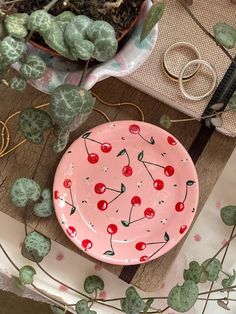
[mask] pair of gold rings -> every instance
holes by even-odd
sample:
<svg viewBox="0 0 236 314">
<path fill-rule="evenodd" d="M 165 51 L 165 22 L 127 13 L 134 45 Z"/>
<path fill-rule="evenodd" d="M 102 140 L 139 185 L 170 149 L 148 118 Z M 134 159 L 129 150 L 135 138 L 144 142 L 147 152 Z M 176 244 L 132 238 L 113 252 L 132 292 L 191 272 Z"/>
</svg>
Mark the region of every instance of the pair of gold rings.
<svg viewBox="0 0 236 314">
<path fill-rule="evenodd" d="M 165 52 L 163 56 L 162 65 L 164 72 L 167 76 L 167 77 L 173 81 L 178 82 L 180 91 L 186 98 L 197 101 L 205 98 L 209 96 L 214 90 L 217 84 L 217 74 L 215 68 L 208 62 L 202 59 L 200 53 L 196 47 L 192 44 L 187 42 L 177 42 L 170 46 Z M 212 76 L 212 84 L 208 91 L 201 95 L 192 95 L 187 92 L 185 88 L 184 84 L 195 77 L 199 70 L 202 65 L 210 69 Z M 176 61 L 178 53 L 181 54 L 181 65 Z"/>
</svg>

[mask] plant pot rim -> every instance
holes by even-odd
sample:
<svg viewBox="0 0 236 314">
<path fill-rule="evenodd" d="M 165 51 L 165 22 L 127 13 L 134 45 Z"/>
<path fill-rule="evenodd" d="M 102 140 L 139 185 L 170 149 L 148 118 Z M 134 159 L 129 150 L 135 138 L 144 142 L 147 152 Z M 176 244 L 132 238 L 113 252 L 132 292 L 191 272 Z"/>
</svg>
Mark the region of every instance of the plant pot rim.
<svg viewBox="0 0 236 314">
<path fill-rule="evenodd" d="M 53 56 L 59 57 L 63 57 L 61 54 L 54 50 L 49 47 L 46 47 L 38 43 L 31 39 L 29 41 L 31 45 L 38 49 L 39 49 Z M 129 34 L 138 23 L 140 18 L 140 14 L 139 15 L 137 15 L 128 28 L 124 29 L 118 39 L 118 42 L 122 42 L 121 41 L 125 36 Z M 144 0 L 142 4 L 140 9 L 140 13 L 143 11 L 146 5 L 147 1 L 148 0 Z M 65 56 L 64 58 L 66 58 Z"/>
</svg>

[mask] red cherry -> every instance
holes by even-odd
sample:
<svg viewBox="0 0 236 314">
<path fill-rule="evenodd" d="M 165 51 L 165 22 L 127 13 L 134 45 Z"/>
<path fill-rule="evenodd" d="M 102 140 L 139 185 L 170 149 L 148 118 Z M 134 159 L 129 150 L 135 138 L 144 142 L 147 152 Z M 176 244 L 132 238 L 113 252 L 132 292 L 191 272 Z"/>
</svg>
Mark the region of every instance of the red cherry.
<svg viewBox="0 0 236 314">
<path fill-rule="evenodd" d="M 90 249 L 91 249 L 93 245 L 91 241 L 88 239 L 86 239 L 82 241 L 81 244 L 82 246 L 85 250 Z"/>
<path fill-rule="evenodd" d="M 182 225 L 179 231 L 180 234 L 183 234 L 187 229 L 188 228 L 187 225 Z"/>
<path fill-rule="evenodd" d="M 130 125 L 129 129 L 130 133 L 134 134 L 138 134 L 140 131 L 140 127 L 138 125 L 134 124 L 132 125 Z"/>
<path fill-rule="evenodd" d="M 164 174 L 169 177 L 173 175 L 175 171 L 173 167 L 169 165 L 165 167 L 164 170 Z"/>
<path fill-rule="evenodd" d="M 173 137 L 169 136 L 168 135 L 167 140 L 169 144 L 174 146 L 174 145 L 178 144 L 177 143 Z"/>
<path fill-rule="evenodd" d="M 149 257 L 147 256 L 143 256 L 141 257 L 140 258 L 140 262 L 145 262 L 149 260 Z"/>
<path fill-rule="evenodd" d="M 153 185 L 156 190 L 162 190 L 164 187 L 164 182 L 162 180 L 158 179 L 154 181 Z"/>
<path fill-rule="evenodd" d="M 101 183 L 97 183 L 94 188 L 95 192 L 98 194 L 102 194 L 106 191 L 106 187 L 105 184 Z"/>
<path fill-rule="evenodd" d="M 127 177 L 130 177 L 133 173 L 132 167 L 128 165 L 126 166 L 124 166 L 122 170 L 122 174 Z"/>
<path fill-rule="evenodd" d="M 184 203 L 180 202 L 179 202 L 175 205 L 175 209 L 178 213 L 179 212 L 183 211 L 185 207 Z"/>
<path fill-rule="evenodd" d="M 97 208 L 102 211 L 105 211 L 108 207 L 108 202 L 104 200 L 102 200 L 97 203 Z"/>
<path fill-rule="evenodd" d="M 118 230 L 117 226 L 114 224 L 110 224 L 109 226 L 108 224 L 107 231 L 110 235 L 116 234 Z"/>
<path fill-rule="evenodd" d="M 112 145 L 109 143 L 103 143 L 101 146 L 101 151 L 104 153 L 109 153 L 112 149 Z"/>
<path fill-rule="evenodd" d="M 55 190 L 54 193 L 54 197 L 55 199 L 59 199 L 60 195 L 59 196 L 59 191 Z"/>
<path fill-rule="evenodd" d="M 77 231 L 76 230 L 73 226 L 69 226 L 66 230 L 67 234 L 71 237 L 75 237 L 77 235 Z"/>
<path fill-rule="evenodd" d="M 99 156 L 98 155 L 94 153 L 90 153 L 87 158 L 88 161 L 92 164 L 94 164 L 98 162 L 99 158 Z"/>
<path fill-rule="evenodd" d="M 67 180 L 64 180 L 63 184 L 65 188 L 70 188 L 72 184 L 71 180 L 69 179 L 65 179 Z"/>
<path fill-rule="evenodd" d="M 146 208 L 144 212 L 144 216 L 149 219 L 150 219 L 154 218 L 155 214 L 155 211 L 151 208 Z"/>
<path fill-rule="evenodd" d="M 146 243 L 144 242 L 138 242 L 135 247 L 138 251 L 141 251 L 145 249 L 146 247 Z"/>
<path fill-rule="evenodd" d="M 131 200 L 131 204 L 134 206 L 140 206 L 141 204 L 141 200 L 139 196 L 134 196 Z"/>
</svg>

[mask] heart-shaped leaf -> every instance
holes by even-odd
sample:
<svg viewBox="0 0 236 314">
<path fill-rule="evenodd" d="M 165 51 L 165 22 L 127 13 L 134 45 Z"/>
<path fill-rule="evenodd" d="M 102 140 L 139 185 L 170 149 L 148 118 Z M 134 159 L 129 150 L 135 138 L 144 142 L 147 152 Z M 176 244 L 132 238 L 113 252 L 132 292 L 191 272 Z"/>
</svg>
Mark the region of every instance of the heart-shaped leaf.
<svg viewBox="0 0 236 314">
<path fill-rule="evenodd" d="M 122 182 L 121 185 L 121 193 L 124 193 L 126 190 L 126 188 L 124 184 Z"/>
<path fill-rule="evenodd" d="M 94 42 L 99 38 L 115 38 L 115 32 L 114 27 L 110 24 L 104 21 L 98 20 L 99 21 L 94 21 L 87 27 L 86 32 L 87 37 L 93 42 Z"/>
<path fill-rule="evenodd" d="M 236 111 L 236 95 L 233 95 L 230 99 L 228 105 L 229 107 L 232 111 Z"/>
<path fill-rule="evenodd" d="M 217 103 L 213 104 L 210 108 L 214 111 L 218 111 L 220 110 L 224 107 L 224 103 Z"/>
<path fill-rule="evenodd" d="M 31 266 L 28 265 L 24 266 L 19 270 L 19 278 L 20 280 L 23 285 L 28 284 L 32 284 L 34 279 L 35 278 L 33 278 L 36 273 L 35 269 Z"/>
<path fill-rule="evenodd" d="M 114 37 L 110 37 L 108 38 L 99 38 L 95 41 L 94 46 L 93 58 L 100 62 L 106 62 L 112 59 L 116 53 L 118 48 L 118 42 L 116 38 Z"/>
<path fill-rule="evenodd" d="M 50 305 L 50 308 L 53 314 L 65 314 L 65 310 L 56 306 L 57 305 Z"/>
<path fill-rule="evenodd" d="M 60 129 L 60 131 L 58 132 L 56 140 L 53 146 L 53 150 L 57 153 L 58 153 L 64 150 L 67 144 L 68 144 L 70 133 L 69 129 L 65 128 L 66 129 Z"/>
<path fill-rule="evenodd" d="M 150 309 L 151 306 L 154 301 L 154 300 L 155 299 L 151 298 L 147 300 L 146 303 L 145 307 L 143 311 L 143 314 L 147 314 L 149 309 Z"/>
<path fill-rule="evenodd" d="M 1 47 L 0 51 L 3 57 L 5 63 L 10 65 L 20 60 L 25 53 L 26 53 L 27 47 L 25 42 L 15 39 L 12 37 L 8 36 L 4 38 L 1 43 Z"/>
<path fill-rule="evenodd" d="M 150 33 L 156 24 L 158 23 L 162 16 L 164 12 L 165 8 L 165 4 L 162 2 L 158 2 L 154 4 L 153 4 L 150 10 L 149 11 L 147 16 L 145 20 L 142 28 L 140 41 L 143 41 Z"/>
<path fill-rule="evenodd" d="M 197 300 L 199 291 L 198 287 L 196 283 L 192 281 L 185 281 L 182 286 L 176 285 L 178 286 L 173 287 L 169 293 L 167 302 L 169 307 L 178 312 L 184 313 L 185 312 L 189 311 L 194 305 Z"/>
<path fill-rule="evenodd" d="M 91 112 L 95 103 L 95 99 L 92 96 L 90 92 L 79 87 L 71 85 L 66 84 L 62 85 L 55 89 L 52 95 L 50 104 L 49 108 L 51 117 L 53 118 L 54 122 L 58 124 L 62 128 L 68 127 L 72 124 L 76 117 L 80 113 L 87 113 Z"/>
<path fill-rule="evenodd" d="M 97 291 L 98 290 L 103 290 L 104 288 L 104 282 L 99 276 L 93 275 L 88 277 L 87 277 L 84 282 L 84 290 L 89 294 L 91 294 Z"/>
<path fill-rule="evenodd" d="M 236 43 L 236 29 L 232 27 L 232 26 L 225 23 L 217 23 L 213 28 L 216 41 L 221 45 L 228 49 L 234 48 Z"/>
<path fill-rule="evenodd" d="M 222 307 L 224 310 L 228 310 L 229 312 L 230 309 L 227 304 L 228 303 L 226 303 L 222 300 L 217 300 L 217 302 L 218 306 Z"/>
<path fill-rule="evenodd" d="M 153 137 L 151 137 L 149 142 L 151 142 L 149 143 L 153 145 L 154 143 L 155 145 L 155 141 Z"/>
<path fill-rule="evenodd" d="M 97 314 L 97 312 L 92 310 L 91 311 L 88 305 L 88 301 L 84 299 L 83 299 L 79 301 L 78 301 L 75 307 L 76 311 L 77 314 Z"/>
<path fill-rule="evenodd" d="M 185 281 L 189 280 L 194 281 L 197 285 L 200 281 L 202 271 L 201 266 L 195 261 L 193 261 L 189 263 L 189 269 L 185 269 L 184 272 L 184 279 Z"/>
<path fill-rule="evenodd" d="M 84 15 L 77 15 L 72 19 L 70 23 L 74 25 L 75 25 L 76 28 L 82 35 L 84 39 L 86 36 L 87 30 L 89 26 L 93 21 L 93 20 L 88 17 Z"/>
<path fill-rule="evenodd" d="M 187 186 L 191 186 L 196 182 L 192 180 L 188 180 L 186 183 Z"/>
<path fill-rule="evenodd" d="M 65 30 L 65 28 L 72 20 L 75 16 L 75 14 L 70 11 L 65 11 L 55 17 L 55 20 L 62 29 Z"/>
<path fill-rule="evenodd" d="M 25 90 L 26 86 L 27 86 L 27 82 L 24 78 L 20 77 L 16 77 L 16 76 L 12 78 L 10 82 L 10 88 L 14 90 L 21 91 Z"/>
<path fill-rule="evenodd" d="M 229 277 L 222 280 L 222 285 L 224 289 L 229 288 L 233 285 L 236 278 L 236 272 L 233 268 L 233 274 L 229 276 Z"/>
<path fill-rule="evenodd" d="M 51 240 L 40 233 L 36 232 L 37 231 L 33 231 L 27 235 L 24 240 L 24 242 L 22 248 L 22 255 L 30 260 L 35 261 L 35 259 L 38 263 L 42 261 L 45 256 L 50 252 L 51 248 Z"/>
<path fill-rule="evenodd" d="M 20 178 L 15 181 L 11 189 L 11 199 L 15 206 L 20 207 L 25 207 L 27 203 L 30 199 L 32 201 L 36 201 L 39 199 L 41 191 L 40 186 L 33 180 L 26 178 Z"/>
<path fill-rule="evenodd" d="M 170 239 L 169 234 L 166 232 L 165 231 L 164 238 L 166 242 L 167 240 L 167 243 Z"/>
<path fill-rule="evenodd" d="M 106 253 L 105 251 L 103 255 L 114 256 L 115 254 L 113 250 L 107 250 Z"/>
<path fill-rule="evenodd" d="M 28 19 L 28 29 L 35 32 L 39 32 L 42 36 L 50 32 L 53 22 L 53 18 L 50 14 L 45 11 L 47 10 L 37 10 L 33 12 L 32 12 Z"/>
<path fill-rule="evenodd" d="M 82 39 L 82 40 L 74 42 L 73 48 L 72 46 L 70 49 L 71 53 L 75 59 L 76 59 L 85 60 L 83 61 L 89 60 L 92 58 L 94 50 L 94 44 L 91 42 L 87 40 Z"/>
<path fill-rule="evenodd" d="M 144 155 L 144 151 L 141 151 L 138 155 L 138 160 L 141 161 L 143 160 Z"/>
<path fill-rule="evenodd" d="M 38 109 L 32 108 L 27 108 L 21 111 L 19 119 L 20 125 L 21 130 L 26 139 L 31 143 L 36 144 L 40 144 L 42 143 L 44 138 L 43 135 L 44 131 L 48 130 L 49 129 L 53 127 L 52 121 L 49 115 L 49 114 L 44 111 Z"/>
<path fill-rule="evenodd" d="M 126 154 L 126 149 L 122 149 L 117 155 L 117 157 L 121 156 L 125 154 Z"/>
<path fill-rule="evenodd" d="M 171 118 L 167 115 L 162 115 L 160 119 L 160 124 L 163 128 L 168 129 L 171 127 L 172 123 Z"/>
<path fill-rule="evenodd" d="M 130 223 L 129 222 L 125 220 L 121 220 L 122 225 L 125 227 L 129 227 Z"/>
<path fill-rule="evenodd" d="M 224 206 L 226 207 L 221 208 L 221 217 L 224 223 L 229 226 L 233 226 L 236 225 L 236 206 L 230 205 L 228 206 Z"/>
<path fill-rule="evenodd" d="M 222 127 L 223 123 L 223 119 L 222 119 L 221 115 L 218 115 L 218 116 L 211 118 L 211 124 L 215 127 Z"/>
<path fill-rule="evenodd" d="M 126 291 L 126 297 L 120 301 L 121 305 L 121 309 L 127 314 L 138 314 L 143 311 L 146 306 L 146 304 L 141 298 L 134 287 L 129 287 Z"/>
<path fill-rule="evenodd" d="M 208 274 L 208 280 L 212 282 L 216 281 L 218 278 L 219 272 L 221 271 L 222 267 L 221 262 L 217 259 L 216 258 L 211 261 L 211 263 L 210 260 L 212 259 L 208 259 L 201 264 L 203 265 L 201 265 Z M 209 263 L 210 261 L 210 264 Z"/>
<path fill-rule="evenodd" d="M 42 196 L 42 201 L 38 203 L 34 206 L 33 211 L 34 215 L 41 218 L 46 218 L 52 215 L 54 211 L 52 197 L 51 192 L 49 189 L 45 189 L 42 191 L 41 198 Z"/>
<path fill-rule="evenodd" d="M 4 21 L 6 29 L 9 35 L 16 38 L 21 39 L 25 37 L 28 33 L 27 24 L 29 15 L 25 13 L 14 13 L 16 14 L 7 15 Z"/>
<path fill-rule="evenodd" d="M 31 54 L 29 55 L 28 55 L 25 61 L 25 63 L 23 63 L 20 69 L 20 71 L 21 75 L 27 79 L 30 79 L 35 80 L 41 78 L 45 73 L 47 69 L 47 67 L 45 63 L 40 57 L 36 55 Z"/>
<path fill-rule="evenodd" d="M 71 23 L 67 24 L 65 29 L 64 36 L 65 41 L 70 48 L 73 48 L 76 43 L 76 42 L 81 41 L 84 39 L 83 35 L 79 29 L 77 28 L 75 24 Z"/>
</svg>

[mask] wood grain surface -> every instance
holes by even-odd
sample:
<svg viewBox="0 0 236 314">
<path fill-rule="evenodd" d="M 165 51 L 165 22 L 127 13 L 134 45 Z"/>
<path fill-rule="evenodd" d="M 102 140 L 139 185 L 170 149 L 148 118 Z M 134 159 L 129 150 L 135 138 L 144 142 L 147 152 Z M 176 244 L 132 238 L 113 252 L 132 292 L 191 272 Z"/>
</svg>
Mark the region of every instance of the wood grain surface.
<svg viewBox="0 0 236 314">
<path fill-rule="evenodd" d="M 51 187 L 56 167 L 62 155 L 53 153 L 51 146 L 54 135 L 50 134 L 44 144 L 39 146 L 26 143 L 10 154 L 0 159 L 0 195 L 1 205 L 0 210 L 19 221 L 23 221 L 23 209 L 15 208 L 9 200 L 9 190 L 13 182 L 20 177 L 34 178 L 43 186 Z M 197 213 L 199 214 L 236 144 L 236 139 L 228 138 L 218 133 L 213 132 L 197 158 L 196 163 L 200 186 L 200 199 Z M 131 101 L 139 105 L 145 116 L 145 121 L 158 125 L 160 116 L 166 112 L 174 119 L 186 117 L 181 113 L 114 78 L 110 78 L 100 83 L 92 90 L 108 102 L 117 103 L 127 101 Z M 105 268 L 119 276 L 124 280 L 129 281 L 143 290 L 149 291 L 154 289 L 162 283 L 169 268 L 179 251 L 183 242 L 164 256 L 156 260 L 132 269 L 106 264 L 102 264 Z M 0 85 L 0 120 L 4 120 L 13 113 L 26 107 L 39 105 L 49 101 L 49 96 L 41 93 L 29 86 L 24 93 L 9 91 L 5 86 Z M 57 242 L 79 254 L 84 254 L 73 245 L 64 234 L 54 216 L 47 219 L 39 219 L 30 214 L 29 225 Z M 190 123 L 175 124 L 169 131 L 180 140 L 187 150 L 198 152 L 197 146 L 192 147 L 193 142 L 197 143 L 204 132 L 199 122 L 195 121 Z M 104 106 L 97 102 L 96 107 L 104 111 L 113 120 L 140 119 L 140 113 L 134 108 L 126 106 L 118 108 Z M 105 122 L 104 117 L 94 111 L 86 123 L 71 135 L 70 143 L 85 131 L 97 125 Z M 19 128 L 18 119 L 14 118 L 10 125 L 12 145 L 17 144 L 22 138 Z"/>
</svg>

